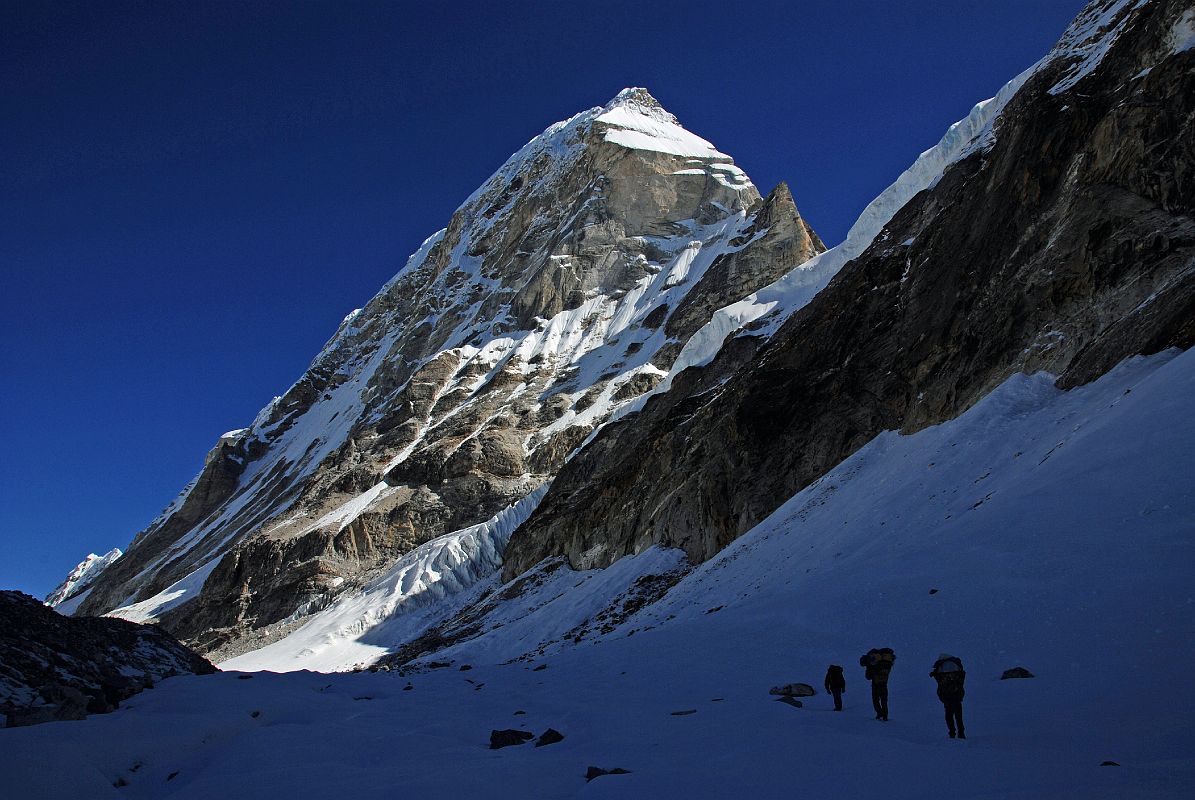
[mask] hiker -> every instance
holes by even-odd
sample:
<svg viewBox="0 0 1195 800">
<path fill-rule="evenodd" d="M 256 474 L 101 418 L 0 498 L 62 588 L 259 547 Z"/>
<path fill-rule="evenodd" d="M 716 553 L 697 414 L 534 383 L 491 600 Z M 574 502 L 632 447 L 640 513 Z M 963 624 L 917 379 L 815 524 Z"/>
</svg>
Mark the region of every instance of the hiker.
<svg viewBox="0 0 1195 800">
<path fill-rule="evenodd" d="M 934 663 L 930 676 L 934 678 L 937 684 L 937 695 L 944 707 L 945 718 L 950 738 L 966 739 L 965 735 L 962 716 L 962 701 L 964 697 L 964 689 L 965 673 L 961 660 L 943 652 Z"/>
<path fill-rule="evenodd" d="M 895 659 L 894 651 L 890 648 L 873 648 L 860 658 L 860 665 L 865 667 L 865 678 L 871 682 L 872 688 L 872 698 L 877 720 L 888 721 L 888 690 L 887 686 L 890 672 Z"/>
<path fill-rule="evenodd" d="M 842 666 L 830 664 L 825 677 L 824 684 L 826 691 L 833 696 L 834 704 L 834 711 L 842 711 L 842 693 L 846 688 L 846 684 Z"/>
</svg>

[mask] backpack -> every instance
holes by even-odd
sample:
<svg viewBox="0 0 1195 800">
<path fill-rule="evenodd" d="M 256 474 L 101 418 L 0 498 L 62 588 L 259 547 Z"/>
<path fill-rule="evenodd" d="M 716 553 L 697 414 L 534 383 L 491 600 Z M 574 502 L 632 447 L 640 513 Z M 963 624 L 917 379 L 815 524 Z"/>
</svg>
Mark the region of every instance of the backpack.
<svg viewBox="0 0 1195 800">
<path fill-rule="evenodd" d="M 895 655 L 893 649 L 886 647 L 884 648 L 873 648 L 860 658 L 860 666 L 869 667 L 875 667 L 877 666 L 890 669 L 895 660 Z"/>
<path fill-rule="evenodd" d="M 963 672 L 963 666 L 961 660 L 956 657 L 951 656 L 938 660 L 934 665 L 934 671 L 942 674 L 958 672 Z"/>
<path fill-rule="evenodd" d="M 963 697 L 965 674 L 961 660 L 950 655 L 935 662 L 932 674 L 937 682 L 939 695 L 945 697 L 961 699 Z"/>
</svg>

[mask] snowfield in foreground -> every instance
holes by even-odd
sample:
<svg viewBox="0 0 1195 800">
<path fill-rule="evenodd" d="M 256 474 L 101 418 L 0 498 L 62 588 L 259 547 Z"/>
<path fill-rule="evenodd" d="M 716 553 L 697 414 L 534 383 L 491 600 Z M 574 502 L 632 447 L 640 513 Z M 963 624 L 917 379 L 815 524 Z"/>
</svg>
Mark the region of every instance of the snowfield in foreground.
<svg viewBox="0 0 1195 800">
<path fill-rule="evenodd" d="M 667 595 L 603 633 L 564 636 L 608 606 L 638 578 L 681 566 L 676 556 L 654 549 L 602 572 L 557 571 L 486 619 L 478 635 L 432 656 L 453 665 L 416 674 L 253 673 L 170 679 L 111 715 L 0 732 L 0 768 L 7 797 L 203 798 L 388 796 L 485 797 L 633 797 L 1138 798 L 1189 797 L 1195 789 L 1195 756 L 1188 741 L 1195 696 L 1188 674 L 1195 655 L 1195 491 L 1189 462 L 1195 439 L 1195 352 L 1132 359 L 1095 383 L 1063 394 L 1044 376 L 1015 376 L 957 420 L 908 436 L 882 435 L 709 562 L 690 571 Z M 961 656 L 967 668 L 966 741 L 948 740 L 928 669 L 942 650 Z M 890 723 L 875 722 L 857 658 L 871 646 L 894 647 Z M 490 729 L 523 728 L 538 735 L 551 726 L 565 735 L 558 744 L 488 750 Z M 829 662 L 846 666 L 845 711 L 836 714 L 819 686 Z M 801 710 L 774 701 L 767 688 L 797 680 L 820 688 Z M 1019 665 L 1036 673 L 1032 680 L 998 680 L 1003 670 Z M 631 771 L 585 781 L 588 766 Z"/>
</svg>

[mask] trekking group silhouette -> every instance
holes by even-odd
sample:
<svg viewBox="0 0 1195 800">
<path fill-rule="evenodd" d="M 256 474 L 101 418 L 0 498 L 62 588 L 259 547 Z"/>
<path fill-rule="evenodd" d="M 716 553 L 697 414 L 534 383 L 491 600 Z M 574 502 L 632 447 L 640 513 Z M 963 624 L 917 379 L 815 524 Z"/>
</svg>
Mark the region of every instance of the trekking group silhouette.
<svg viewBox="0 0 1195 800">
<path fill-rule="evenodd" d="M 966 739 L 961 709 L 964 695 L 965 670 L 959 658 L 943 653 L 936 660 L 929 675 L 936 681 L 938 698 L 943 704 L 946 724 L 950 738 Z M 871 683 L 871 695 L 876 720 L 889 721 L 888 682 L 890 673 L 895 661 L 895 652 L 890 648 L 872 648 L 860 658 L 859 663 L 865 670 L 865 679 Z M 842 711 L 842 693 L 847 689 L 843 666 L 832 664 L 828 668 L 824 682 L 825 689 L 833 698 L 835 711 Z"/>
</svg>

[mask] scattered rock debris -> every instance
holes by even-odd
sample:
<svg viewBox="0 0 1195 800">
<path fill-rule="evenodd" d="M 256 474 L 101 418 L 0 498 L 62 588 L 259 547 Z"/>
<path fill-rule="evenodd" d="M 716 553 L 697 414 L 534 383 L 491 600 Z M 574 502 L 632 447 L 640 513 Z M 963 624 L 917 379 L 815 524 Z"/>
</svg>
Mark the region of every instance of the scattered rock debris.
<svg viewBox="0 0 1195 800">
<path fill-rule="evenodd" d="M 605 769 L 594 766 L 589 766 L 585 775 L 587 782 L 592 780 L 597 777 L 608 775 L 615 775 L 630 774 L 630 771 L 622 768 Z"/>
</svg>

